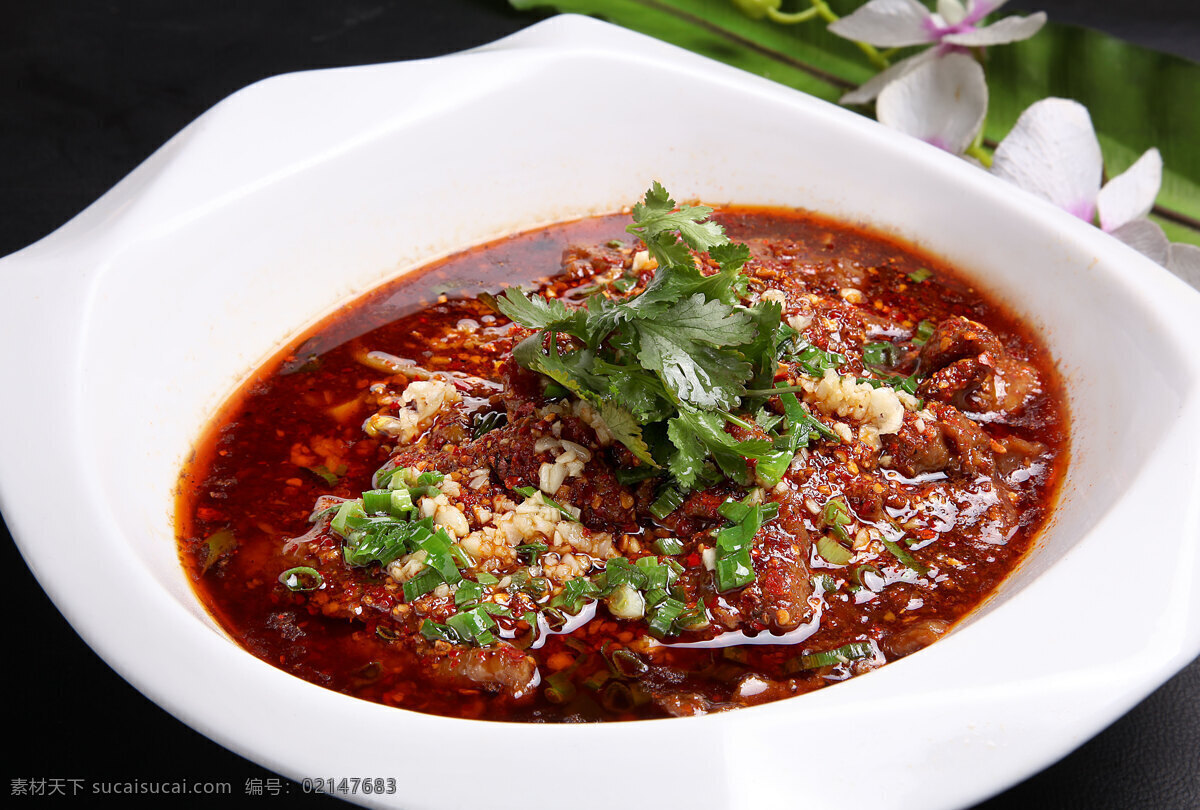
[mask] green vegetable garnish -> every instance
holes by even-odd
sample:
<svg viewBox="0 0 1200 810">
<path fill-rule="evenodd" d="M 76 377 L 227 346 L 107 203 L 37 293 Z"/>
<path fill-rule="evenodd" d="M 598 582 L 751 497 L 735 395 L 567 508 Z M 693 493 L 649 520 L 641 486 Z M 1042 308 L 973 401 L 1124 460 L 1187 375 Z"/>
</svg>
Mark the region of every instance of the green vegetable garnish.
<svg viewBox="0 0 1200 810">
<path fill-rule="evenodd" d="M 540 494 L 543 502 L 547 505 L 556 509 L 565 517 L 574 522 L 579 522 L 575 514 L 563 505 L 547 496 L 535 487 L 529 486 L 524 486 L 520 487 L 516 487 L 513 491 L 527 498 Z"/>
<path fill-rule="evenodd" d="M 782 347 L 792 343 L 795 332 L 780 323 L 780 304 L 764 300 L 749 306 L 741 303 L 747 280 L 740 270 L 750 256 L 747 246 L 730 242 L 718 223 L 707 221 L 711 208 L 677 204 L 657 182 L 633 209 L 629 232 L 641 238 L 659 264 L 653 278 L 640 294 L 623 298 L 594 293 L 584 307 L 570 308 L 562 301 L 511 289 L 492 301 L 499 311 L 514 321 L 539 331 L 515 347 L 514 357 L 520 365 L 540 373 L 597 407 L 609 430 L 646 467 L 669 474 L 682 494 L 706 479 L 704 468 L 711 464 L 738 483 L 751 484 L 748 463 L 776 452 L 769 440 L 739 441 L 724 430 L 728 421 L 737 421 L 748 390 L 770 387 Z M 691 251 L 706 252 L 719 269 L 710 276 L 698 270 Z M 805 356 L 818 365 L 841 357 L 814 349 Z M 669 514 L 664 502 L 655 513 Z"/>
<path fill-rule="evenodd" d="M 918 323 L 912 339 L 912 343 L 917 346 L 924 345 L 932 335 L 935 329 L 935 324 L 930 319 L 925 319 Z"/>
<path fill-rule="evenodd" d="M 863 363 L 868 366 L 889 369 L 894 368 L 899 362 L 901 358 L 900 348 L 893 343 L 883 341 L 864 344 L 862 348 Z"/>
<path fill-rule="evenodd" d="M 794 672 L 803 670 L 814 669 L 848 662 L 853 660 L 871 657 L 874 653 L 870 642 L 852 642 L 836 649 L 803 655 L 790 661 L 785 665 L 787 669 Z"/>
<path fill-rule="evenodd" d="M 307 566 L 297 566 L 283 572 L 278 576 L 278 581 L 293 592 L 302 592 L 315 590 L 321 587 L 324 582 L 323 576 L 315 569 Z"/>
<path fill-rule="evenodd" d="M 720 514 L 732 523 L 719 531 L 716 537 L 716 553 L 715 574 L 717 591 L 724 592 L 743 587 L 753 581 L 755 576 L 750 550 L 753 539 L 763 524 L 775 517 L 778 511 L 778 503 L 751 504 L 752 495 L 741 501 L 727 501 L 719 509 Z"/>
</svg>

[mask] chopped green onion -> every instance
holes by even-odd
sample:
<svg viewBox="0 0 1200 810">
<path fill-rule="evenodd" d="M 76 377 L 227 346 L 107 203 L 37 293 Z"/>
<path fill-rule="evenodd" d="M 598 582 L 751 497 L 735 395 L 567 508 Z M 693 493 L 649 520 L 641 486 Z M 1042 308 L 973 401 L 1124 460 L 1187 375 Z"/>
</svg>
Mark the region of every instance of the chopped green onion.
<svg viewBox="0 0 1200 810">
<path fill-rule="evenodd" d="M 854 554 L 828 535 L 823 535 L 816 541 L 816 548 L 820 556 L 833 565 L 843 566 L 852 561 Z"/>
<path fill-rule="evenodd" d="M 321 587 L 324 582 L 323 576 L 314 568 L 305 566 L 297 566 L 282 572 L 277 580 L 292 592 L 302 592 L 315 590 Z"/>
<path fill-rule="evenodd" d="M 644 570 L 633 564 L 623 557 L 616 557 L 606 561 L 605 571 L 607 586 L 612 588 L 621 584 L 627 584 L 639 590 L 644 590 L 650 587 L 648 574 Z"/>
<path fill-rule="evenodd" d="M 932 320 L 926 319 L 918 322 L 912 341 L 913 345 L 924 345 L 932 335 L 935 329 L 935 325 Z"/>
<path fill-rule="evenodd" d="M 628 678 L 639 677 L 649 671 L 649 666 L 637 653 L 625 648 L 614 650 L 611 654 L 605 654 L 606 661 L 614 673 L 619 676 Z"/>
<path fill-rule="evenodd" d="M 205 541 L 206 552 L 201 572 L 205 573 L 219 560 L 234 551 L 238 545 L 234 533 L 228 528 L 222 528 L 212 533 Z"/>
<path fill-rule="evenodd" d="M 499 615 L 509 617 L 513 616 L 510 610 L 507 606 L 492 602 L 486 601 L 477 605 L 476 608 L 494 616 Z"/>
<path fill-rule="evenodd" d="M 721 504 L 718 508 L 718 514 L 735 524 L 739 523 L 745 519 L 749 513 L 752 507 L 743 502 L 737 501 L 730 499 Z"/>
<path fill-rule="evenodd" d="M 675 622 L 676 629 L 692 631 L 703 629 L 710 625 L 710 621 L 707 610 L 702 602 L 684 609 L 679 615 Z"/>
<path fill-rule="evenodd" d="M 590 674 L 582 683 L 583 686 L 593 691 L 597 691 L 607 683 L 613 676 L 609 670 L 605 669 L 600 669 Z"/>
<path fill-rule="evenodd" d="M 460 608 L 468 604 L 480 601 L 483 595 L 483 586 L 476 582 L 468 580 L 463 580 L 459 585 L 455 593 L 455 605 Z"/>
<path fill-rule="evenodd" d="M 523 613 L 521 618 L 530 628 L 530 633 L 528 639 L 521 642 L 521 647 L 527 647 L 537 641 L 540 633 L 540 629 L 537 616 L 537 612 L 531 610 Z"/>
<path fill-rule="evenodd" d="M 535 542 L 518 545 L 514 548 L 519 557 L 527 558 L 530 565 L 534 565 L 538 564 L 541 554 L 547 552 L 549 548 L 548 544 Z"/>
<path fill-rule="evenodd" d="M 340 535 L 347 537 L 350 532 L 348 521 L 367 517 L 360 499 L 355 499 L 343 502 L 331 522 L 331 528 Z"/>
<path fill-rule="evenodd" d="M 403 584 L 403 593 L 406 602 L 410 602 L 432 591 L 442 583 L 442 579 L 436 570 L 427 568 L 417 574 Z"/>
<path fill-rule="evenodd" d="M 542 395 L 549 400 L 561 399 L 567 396 L 570 392 L 563 386 L 555 382 L 551 382 L 546 385 Z"/>
<path fill-rule="evenodd" d="M 328 486 L 334 486 L 346 472 L 347 468 L 345 464 L 339 466 L 336 471 L 332 471 L 324 464 L 311 467 L 305 467 L 305 469 L 322 479 Z"/>
<path fill-rule="evenodd" d="M 610 712 L 628 712 L 636 705 L 631 689 L 625 684 L 617 681 L 608 684 L 601 695 L 601 705 Z"/>
<path fill-rule="evenodd" d="M 446 620 L 446 624 L 458 634 L 461 638 L 473 640 L 481 646 L 487 646 L 495 641 L 495 637 L 490 631 L 495 625 L 495 621 L 488 612 L 479 608 L 475 608 L 452 615 Z"/>
<path fill-rule="evenodd" d="M 872 574 L 882 581 L 884 577 L 881 571 L 873 564 L 862 564 L 855 567 L 851 575 L 854 582 L 858 585 L 863 587 L 867 587 L 865 580 L 866 574 Z"/>
<path fill-rule="evenodd" d="M 619 292 L 624 293 L 628 292 L 635 287 L 638 281 L 637 275 L 628 273 L 613 281 L 610 286 Z"/>
<path fill-rule="evenodd" d="M 513 491 L 527 498 L 531 498 L 536 495 L 540 495 L 542 501 L 547 505 L 556 509 L 564 516 L 574 522 L 579 522 L 578 516 L 572 511 L 565 506 L 547 496 L 535 487 L 529 486 L 515 487 Z"/>
<path fill-rule="evenodd" d="M 871 657 L 874 653 L 871 644 L 867 642 L 853 642 L 832 650 L 802 655 L 788 663 L 788 669 L 803 670 L 820 668 L 845 663 L 853 660 Z"/>
<path fill-rule="evenodd" d="M 819 585 L 822 591 L 828 593 L 836 591 L 838 587 L 838 580 L 829 574 L 821 574 L 813 577 L 813 585 Z"/>
<path fill-rule="evenodd" d="M 656 539 L 653 544 L 655 548 L 660 554 L 667 555 L 676 555 L 682 553 L 684 546 L 682 542 L 677 538 L 671 537 L 662 537 Z"/>
<path fill-rule="evenodd" d="M 659 637 L 671 634 L 676 620 L 687 605 L 669 596 L 664 598 L 648 611 L 648 626 L 651 633 Z"/>
<path fill-rule="evenodd" d="M 646 583 L 642 589 L 647 590 L 657 588 L 666 588 L 674 579 L 674 572 L 668 567 L 659 563 L 655 557 L 648 556 L 638 559 L 634 564 L 646 574 Z"/>
<path fill-rule="evenodd" d="M 446 641 L 452 643 L 459 643 L 461 640 L 455 631 L 447 625 L 437 623 L 429 619 L 425 619 L 422 624 L 419 631 L 422 636 L 430 641 L 439 640 Z"/>
<path fill-rule="evenodd" d="M 908 376 L 895 375 L 891 376 L 885 375 L 875 378 L 858 378 L 858 382 L 867 384 L 876 389 L 886 386 L 902 391 L 915 396 L 919 382 L 918 371 Z"/>
<path fill-rule="evenodd" d="M 718 592 L 724 592 L 745 586 L 754 580 L 755 575 L 749 550 L 745 548 L 740 548 L 728 556 L 717 558 L 715 572 L 717 588 Z"/>
<path fill-rule="evenodd" d="M 569 613 L 576 614 L 581 610 L 585 601 L 599 594 L 599 588 L 586 577 L 577 577 L 566 582 L 563 589 L 551 602 L 550 606 L 563 608 Z"/>
<path fill-rule="evenodd" d="M 606 601 L 609 611 L 614 617 L 622 619 L 641 619 L 645 612 L 645 600 L 640 592 L 627 583 L 620 583 L 608 596 Z"/>
<path fill-rule="evenodd" d="M 485 571 L 481 571 L 476 574 L 476 579 L 479 584 L 487 586 L 494 586 L 499 584 L 500 579 L 490 573 Z"/>
<path fill-rule="evenodd" d="M 826 502 L 821 513 L 822 520 L 834 533 L 841 542 L 846 543 L 851 542 L 845 527 L 854 521 L 844 500 L 840 497 L 835 497 Z"/>
<path fill-rule="evenodd" d="M 862 349 L 862 357 L 864 365 L 889 369 L 895 367 L 901 359 L 901 350 L 893 343 L 885 341 L 863 344 Z"/>
<path fill-rule="evenodd" d="M 684 493 L 677 487 L 673 485 L 667 485 L 660 489 L 654 501 L 648 508 L 652 515 L 660 520 L 664 519 L 679 508 L 685 499 Z"/>
<path fill-rule="evenodd" d="M 793 356 L 796 363 L 800 365 L 803 372 L 807 375 L 820 378 L 824 375 L 825 370 L 832 369 L 836 371 L 847 359 L 839 353 L 821 349 L 804 341 L 796 341 L 801 344 Z"/>
<path fill-rule="evenodd" d="M 648 608 L 653 608 L 669 598 L 665 589 L 656 587 L 647 590 L 644 595 L 646 603 Z"/>
<path fill-rule="evenodd" d="M 886 548 L 905 566 L 923 576 L 929 573 L 929 568 L 915 558 L 906 550 L 898 544 L 893 541 L 886 539 L 880 540 Z"/>
<path fill-rule="evenodd" d="M 391 514 L 391 498 L 392 490 L 383 489 L 381 490 L 370 490 L 362 492 L 362 507 L 364 512 L 368 514 Z"/>
<path fill-rule="evenodd" d="M 921 283 L 932 277 L 933 273 L 928 269 L 924 267 L 921 267 L 907 275 L 909 279 L 916 283 Z"/>
<path fill-rule="evenodd" d="M 562 704 L 568 702 L 574 697 L 577 691 L 575 686 L 571 679 L 571 674 L 565 670 L 550 674 L 546 679 L 546 688 L 544 694 L 551 703 Z"/>
</svg>

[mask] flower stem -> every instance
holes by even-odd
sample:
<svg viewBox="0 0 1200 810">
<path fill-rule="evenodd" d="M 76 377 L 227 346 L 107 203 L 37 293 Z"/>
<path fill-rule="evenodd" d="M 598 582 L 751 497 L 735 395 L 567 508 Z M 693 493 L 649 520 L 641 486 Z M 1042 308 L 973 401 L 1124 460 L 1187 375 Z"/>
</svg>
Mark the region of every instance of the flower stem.
<svg viewBox="0 0 1200 810">
<path fill-rule="evenodd" d="M 986 168 L 991 168 L 993 161 L 992 155 L 980 144 L 974 143 L 965 150 L 964 154 L 974 158 L 980 162 Z"/>
<path fill-rule="evenodd" d="M 984 119 L 981 123 L 980 127 L 971 145 L 965 150 L 964 154 L 974 158 L 980 162 L 986 168 L 991 168 L 993 161 L 991 153 L 986 150 L 983 144 L 985 131 L 987 122 L 986 112 Z"/>
<path fill-rule="evenodd" d="M 782 24 L 795 24 L 805 22 L 818 16 L 818 11 L 816 7 L 809 8 L 802 11 L 791 13 L 781 12 L 768 6 L 767 11 L 767 16 L 773 21 Z"/>
</svg>

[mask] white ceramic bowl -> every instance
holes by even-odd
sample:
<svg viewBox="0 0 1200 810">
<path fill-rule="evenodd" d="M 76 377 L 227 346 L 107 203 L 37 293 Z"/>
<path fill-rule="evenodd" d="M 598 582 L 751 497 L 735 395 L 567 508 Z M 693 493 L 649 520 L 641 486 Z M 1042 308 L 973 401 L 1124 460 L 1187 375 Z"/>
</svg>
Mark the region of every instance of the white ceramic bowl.
<svg viewBox="0 0 1200 810">
<path fill-rule="evenodd" d="M 636 795 L 639 807 L 842 807 L 850 794 L 879 807 L 951 808 L 977 801 L 1060 757 L 1121 714 L 1200 652 L 1200 497 L 1200 356 L 1192 345 L 1200 295 L 1112 238 L 965 163 L 844 110 L 644 37 L 582 18 L 558 17 L 486 48 L 433 60 L 280 76 L 236 93 L 189 126 L 104 197 L 56 233 L 1 263 L 0 342 L 37 351 L 7 351 L 2 362 L 8 395 L 0 403 L 0 484 L 3 512 L 35 574 L 80 635 L 126 679 L 181 720 L 251 760 L 290 777 L 396 776 L 399 793 L 360 799 L 411 808 L 560 804 L 603 809 Z M 305 683 L 252 657 L 227 638 L 197 602 L 177 562 L 171 512 L 177 474 L 202 426 L 238 382 L 289 338 L 346 299 L 427 260 L 507 232 L 629 204 L 654 177 L 683 198 L 806 207 L 899 234 L 959 266 L 1041 328 L 1068 383 L 1073 426 L 1072 458 L 1060 505 L 1036 552 L 987 606 L 939 644 L 868 675 L 803 697 L 715 716 L 592 726 L 511 725 L 426 716 L 360 701 Z M 488 776 L 466 779 L 454 750 L 472 751 Z M 70 510 L 56 496 L 66 469 L 76 494 Z M 518 775 L 523 789 L 493 789 Z M 295 733 L 295 716 L 317 734 Z"/>
</svg>

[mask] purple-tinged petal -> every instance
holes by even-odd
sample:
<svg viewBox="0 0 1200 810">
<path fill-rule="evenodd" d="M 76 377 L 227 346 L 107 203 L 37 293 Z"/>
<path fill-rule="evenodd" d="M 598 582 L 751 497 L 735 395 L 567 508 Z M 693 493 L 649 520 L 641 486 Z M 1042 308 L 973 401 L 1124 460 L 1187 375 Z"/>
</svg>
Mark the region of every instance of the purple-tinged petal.
<svg viewBox="0 0 1200 810">
<path fill-rule="evenodd" d="M 1025 110 L 996 150 L 991 172 L 1089 222 L 1093 219 L 1102 170 L 1102 155 L 1087 109 L 1077 102 L 1056 98 L 1048 98 L 1035 103 Z"/>
<path fill-rule="evenodd" d="M 1195 288 L 1200 290 L 1200 248 L 1194 245 L 1182 243 L 1172 243 L 1169 247 L 1166 267 L 1173 273 Z"/>
<path fill-rule="evenodd" d="M 988 90 L 983 70 L 976 60 L 966 55 L 955 53 L 921 64 L 884 88 L 877 99 L 876 116 L 881 123 L 958 155 L 966 150 L 983 124 L 988 104 Z"/>
<path fill-rule="evenodd" d="M 1152 208 L 1161 186 L 1163 162 L 1157 149 L 1153 148 L 1145 153 L 1126 171 L 1110 180 L 1100 191 L 1096 200 L 1100 225 L 1103 230 L 1111 232 L 1124 224 L 1146 216 Z"/>
<path fill-rule="evenodd" d="M 1045 24 L 1047 16 L 1043 11 L 1024 17 L 1007 17 L 985 27 L 970 29 L 955 33 L 948 33 L 941 38 L 943 42 L 970 47 L 983 47 L 1009 43 L 1027 39 L 1035 35 Z"/>
<path fill-rule="evenodd" d="M 880 92 L 890 83 L 897 80 L 913 69 L 937 56 L 937 49 L 928 49 L 893 64 L 888 68 L 877 74 L 858 88 L 845 94 L 839 99 L 840 103 L 845 105 L 866 104 L 875 99 Z"/>
<path fill-rule="evenodd" d="M 1113 236 L 1159 264 L 1166 266 L 1168 254 L 1169 241 L 1161 227 L 1147 219 L 1137 219 L 1124 223 L 1119 227 L 1108 232 Z"/>
<path fill-rule="evenodd" d="M 828 30 L 845 38 L 884 47 L 900 47 L 934 42 L 936 38 L 931 25 L 931 12 L 916 0 L 871 0 L 851 14 L 830 24 Z"/>
</svg>

